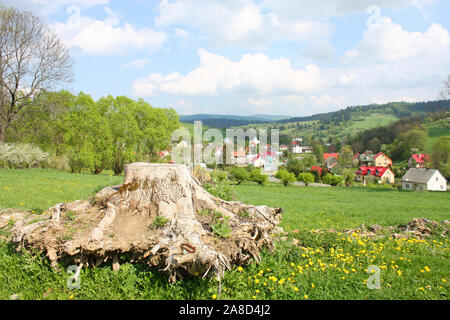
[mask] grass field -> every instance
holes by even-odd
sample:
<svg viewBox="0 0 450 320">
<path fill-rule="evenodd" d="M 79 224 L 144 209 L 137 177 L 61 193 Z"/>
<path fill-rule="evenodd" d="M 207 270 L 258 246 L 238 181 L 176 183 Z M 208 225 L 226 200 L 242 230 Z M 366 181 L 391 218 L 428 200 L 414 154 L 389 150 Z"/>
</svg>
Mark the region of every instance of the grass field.
<svg viewBox="0 0 450 320">
<path fill-rule="evenodd" d="M 404 192 L 389 188 L 338 187 L 334 188 L 285 186 L 276 183 L 263 186 L 244 184 L 236 187 L 237 198 L 248 203 L 275 206 L 284 208 L 282 227 L 290 233 L 286 241 L 280 241 L 274 253 L 264 252 L 262 263 L 233 269 L 227 272 L 221 284 L 221 295 L 218 297 L 218 283 L 213 280 L 188 277 L 183 283 L 169 284 L 166 275 L 140 265 L 135 265 L 122 261 L 121 269 L 116 273 L 107 265 L 94 269 L 82 269 L 80 289 L 68 290 L 66 283 L 70 275 L 65 272 L 66 265 L 61 265 L 61 272 L 53 271 L 45 257 L 25 252 L 18 252 L 6 242 L 0 240 L 0 299 L 7 299 L 14 293 L 25 299 L 304 299 L 449 299 L 450 288 L 449 241 L 436 230 L 428 240 L 401 240 L 384 237 L 377 239 L 365 239 L 356 233 L 348 234 L 342 230 L 359 226 L 377 224 L 384 226 L 395 225 L 408 222 L 412 217 L 424 217 L 439 221 L 450 218 L 449 208 L 450 196 L 448 192 L 442 193 L 424 192 L 420 193 Z M 19 207 L 28 210 L 38 209 L 43 210 L 54 204 L 87 197 L 101 186 L 120 183 L 123 178 L 111 176 L 74 175 L 50 170 L 0 170 L 0 208 Z M 377 275 L 366 272 L 370 265 L 378 266 L 380 271 L 381 289 L 369 289 L 365 283 Z M 300 241 L 301 247 L 290 244 L 294 237 Z M 338 232 L 327 232 L 328 228 L 334 228 Z"/>
<path fill-rule="evenodd" d="M 355 129 L 361 129 L 366 130 L 377 127 L 389 125 L 389 124 L 398 120 L 400 120 L 398 118 L 392 115 L 384 114 L 379 114 L 375 113 L 367 117 L 363 120 L 359 121 L 354 121 L 354 122 L 350 127 L 350 128 Z"/>
</svg>

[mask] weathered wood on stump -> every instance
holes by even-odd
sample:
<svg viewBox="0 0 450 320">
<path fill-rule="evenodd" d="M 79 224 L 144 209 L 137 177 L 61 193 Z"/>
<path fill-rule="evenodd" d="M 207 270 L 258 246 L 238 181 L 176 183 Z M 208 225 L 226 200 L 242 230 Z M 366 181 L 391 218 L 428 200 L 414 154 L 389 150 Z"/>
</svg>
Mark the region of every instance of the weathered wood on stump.
<svg viewBox="0 0 450 320">
<path fill-rule="evenodd" d="M 225 201 L 208 193 L 190 173 L 185 165 L 135 163 L 125 166 L 124 185 L 104 188 L 90 200 L 58 205 L 49 209 L 39 222 L 33 221 L 33 216 L 21 219 L 14 226 L 11 240 L 20 246 L 34 248 L 45 252 L 54 266 L 60 258 L 69 258 L 78 263 L 90 260 L 93 267 L 108 259 L 112 260 L 114 269 L 118 269 L 120 264 L 118 256 L 128 256 L 133 261 L 146 263 L 151 266 L 156 266 L 169 273 L 171 281 L 176 281 L 184 271 L 199 277 L 214 274 L 219 278 L 234 264 L 245 264 L 260 260 L 259 252 L 263 247 L 272 248 L 274 240 L 273 234 L 282 230 L 277 226 L 281 220 L 280 209 L 263 206 L 256 207 L 238 202 Z M 217 228 L 225 225 L 229 227 L 229 234 L 224 235 L 217 232 Z"/>
</svg>

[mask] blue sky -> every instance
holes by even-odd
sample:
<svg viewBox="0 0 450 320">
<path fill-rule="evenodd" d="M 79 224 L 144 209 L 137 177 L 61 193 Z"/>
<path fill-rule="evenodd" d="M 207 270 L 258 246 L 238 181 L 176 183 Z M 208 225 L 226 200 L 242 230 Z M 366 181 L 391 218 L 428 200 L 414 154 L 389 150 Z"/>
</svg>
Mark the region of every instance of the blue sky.
<svg viewBox="0 0 450 320">
<path fill-rule="evenodd" d="M 172 107 L 181 114 L 211 113 L 247 115 L 255 114 L 308 115 L 335 110 L 348 106 L 393 101 L 420 101 L 436 99 L 443 82 L 450 73 L 450 0 L 327 0 L 315 1 L 293 0 L 157 0 L 0 0 L 2 4 L 30 11 L 40 16 L 59 36 L 70 50 L 75 61 L 75 81 L 66 87 L 74 93 L 81 91 L 91 94 L 96 100 L 105 95 L 125 95 L 135 98 L 141 97 L 156 107 Z"/>
</svg>

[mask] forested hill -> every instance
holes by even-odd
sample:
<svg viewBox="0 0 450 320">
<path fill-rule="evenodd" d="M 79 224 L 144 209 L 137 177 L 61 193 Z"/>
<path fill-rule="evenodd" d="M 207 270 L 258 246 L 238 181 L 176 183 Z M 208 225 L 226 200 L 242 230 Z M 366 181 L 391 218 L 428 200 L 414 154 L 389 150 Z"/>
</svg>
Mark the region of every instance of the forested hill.
<svg viewBox="0 0 450 320">
<path fill-rule="evenodd" d="M 198 120 L 202 121 L 203 125 L 215 128 L 227 128 L 231 127 L 244 126 L 250 124 L 259 124 L 266 123 L 289 118 L 289 117 L 277 115 L 264 115 L 242 116 L 231 115 L 211 114 L 198 114 L 194 115 L 180 115 L 180 121 L 186 123 L 193 123 Z"/>
<path fill-rule="evenodd" d="M 385 104 L 375 104 L 360 106 L 351 106 L 341 110 L 302 117 L 287 118 L 283 119 L 283 116 L 267 115 L 241 116 L 213 114 L 180 115 L 180 122 L 193 123 L 197 120 L 201 120 L 204 125 L 218 129 L 251 125 L 260 125 L 266 123 L 279 123 L 277 124 L 300 122 L 317 121 L 321 125 L 336 125 L 353 121 L 360 120 L 373 114 L 380 114 L 389 115 L 398 119 L 413 116 L 425 117 L 428 113 L 446 110 L 450 110 L 450 100 L 437 100 L 439 101 L 419 102 L 415 103 L 403 102 L 392 102 Z"/>
<path fill-rule="evenodd" d="M 296 117 L 285 120 L 279 120 L 278 123 L 300 122 L 313 121 L 318 121 L 323 124 L 336 124 L 351 121 L 374 113 L 392 115 L 398 118 L 417 116 L 424 117 L 428 113 L 446 110 L 450 110 L 450 100 L 436 100 L 438 101 L 420 102 L 413 103 L 403 102 L 392 102 L 385 104 L 374 104 L 362 106 L 352 106 L 342 110 L 303 117 Z"/>
</svg>

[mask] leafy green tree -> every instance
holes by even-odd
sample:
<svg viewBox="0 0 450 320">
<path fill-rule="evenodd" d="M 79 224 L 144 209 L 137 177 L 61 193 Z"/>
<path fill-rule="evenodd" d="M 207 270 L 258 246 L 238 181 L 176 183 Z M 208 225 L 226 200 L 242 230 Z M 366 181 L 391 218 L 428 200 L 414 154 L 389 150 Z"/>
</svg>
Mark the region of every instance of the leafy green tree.
<svg viewBox="0 0 450 320">
<path fill-rule="evenodd" d="M 352 163 L 353 157 L 354 155 L 352 147 L 348 145 L 344 145 L 341 150 L 341 153 L 339 159 L 339 164 L 342 165 L 343 168 L 350 166 Z"/>
<path fill-rule="evenodd" d="M 277 173 L 275 177 L 281 180 L 285 187 L 286 186 L 291 182 L 293 182 L 296 180 L 295 175 L 295 174 L 286 170 L 282 169 L 280 169 Z"/>
<path fill-rule="evenodd" d="M 99 113 L 95 102 L 90 96 L 81 92 L 77 97 L 69 113 L 64 119 L 64 144 L 72 172 L 80 173 L 83 168 L 88 168 L 94 173 L 98 174 L 104 169 L 111 156 L 112 146 L 111 144 L 112 140 L 107 119 Z"/>
<path fill-rule="evenodd" d="M 300 173 L 298 177 L 297 176 L 298 181 L 304 182 L 307 187 L 309 183 L 313 183 L 315 180 L 315 178 L 313 174 L 308 172 L 304 172 L 306 173 Z"/>
<path fill-rule="evenodd" d="M 112 168 L 115 174 L 118 175 L 123 171 L 124 165 L 132 161 L 137 157 L 134 148 L 142 134 L 139 128 L 138 123 L 135 117 L 135 102 L 129 98 L 124 96 L 120 96 L 113 99 L 110 97 L 106 97 L 111 103 L 107 112 L 107 115 L 111 130 L 112 142 Z"/>
<path fill-rule="evenodd" d="M 13 141 L 38 145 L 41 149 L 61 157 L 63 152 L 64 138 L 64 127 L 65 123 L 64 119 L 70 111 L 76 97 L 67 91 L 62 90 L 57 92 L 42 92 L 36 102 L 28 107 L 27 110 L 20 119 L 12 124 L 10 134 Z"/>
<path fill-rule="evenodd" d="M 298 176 L 300 173 L 305 172 L 316 163 L 316 159 L 314 155 L 306 155 L 302 157 L 304 158 L 299 159 L 292 156 L 289 159 L 287 166 L 287 170 L 290 172 L 294 173 L 295 176 Z"/>
<path fill-rule="evenodd" d="M 415 148 L 423 151 L 429 138 L 427 131 L 419 127 L 415 127 L 415 128 L 399 134 L 392 144 L 390 148 L 392 153 L 392 160 L 405 160 L 409 158 L 411 154 L 411 149 Z"/>
<path fill-rule="evenodd" d="M 450 178 L 450 136 L 444 136 L 439 138 L 432 148 L 431 157 L 432 164 L 434 168 L 438 169 L 445 177 L 448 181 Z"/>
<path fill-rule="evenodd" d="M 250 181 L 255 182 L 261 185 L 265 185 L 268 181 L 268 176 L 263 174 L 261 174 L 261 170 L 259 169 L 255 169 L 250 172 L 249 177 Z"/>
<path fill-rule="evenodd" d="M 139 127 L 139 140 L 137 144 L 137 156 L 142 160 L 153 162 L 159 159 L 158 152 L 168 147 L 172 132 L 179 127 L 179 118 L 177 113 L 172 109 L 153 108 L 150 104 L 140 99 L 135 103 L 134 116 L 137 122 L 137 126 Z"/>
</svg>

